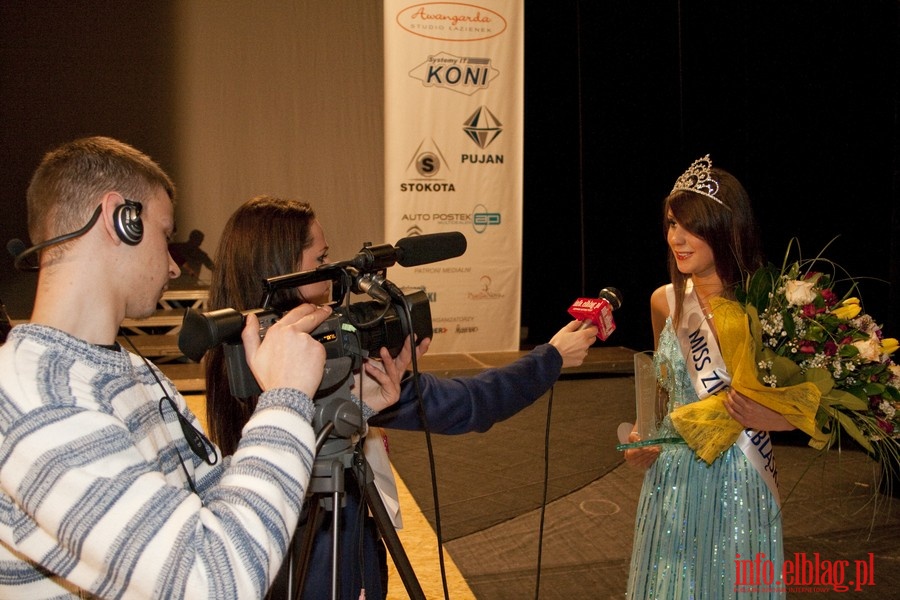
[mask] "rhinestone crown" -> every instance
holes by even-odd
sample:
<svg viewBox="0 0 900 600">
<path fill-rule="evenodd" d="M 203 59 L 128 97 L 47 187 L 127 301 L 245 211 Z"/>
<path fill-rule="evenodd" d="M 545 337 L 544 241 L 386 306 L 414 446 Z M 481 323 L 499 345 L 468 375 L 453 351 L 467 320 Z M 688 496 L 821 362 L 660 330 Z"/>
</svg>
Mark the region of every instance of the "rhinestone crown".
<svg viewBox="0 0 900 600">
<path fill-rule="evenodd" d="M 703 157 L 694 161 L 688 169 L 679 177 L 670 193 L 680 190 L 684 190 L 697 193 L 703 195 L 728 208 L 721 200 L 716 197 L 719 187 L 718 183 L 711 175 L 712 162 L 708 153 Z"/>
</svg>

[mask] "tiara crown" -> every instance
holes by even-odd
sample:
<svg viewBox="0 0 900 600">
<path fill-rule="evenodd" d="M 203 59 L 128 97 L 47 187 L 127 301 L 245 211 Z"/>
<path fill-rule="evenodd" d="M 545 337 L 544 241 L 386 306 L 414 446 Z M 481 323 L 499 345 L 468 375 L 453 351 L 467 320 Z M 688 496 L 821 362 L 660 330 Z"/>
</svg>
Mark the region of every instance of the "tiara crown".
<svg viewBox="0 0 900 600">
<path fill-rule="evenodd" d="M 712 164 L 709 154 L 703 157 L 694 161 L 688 169 L 679 177 L 670 193 L 681 190 L 689 191 L 703 195 L 728 208 L 716 195 L 719 190 L 719 184 L 712 176 L 711 172 Z"/>
</svg>

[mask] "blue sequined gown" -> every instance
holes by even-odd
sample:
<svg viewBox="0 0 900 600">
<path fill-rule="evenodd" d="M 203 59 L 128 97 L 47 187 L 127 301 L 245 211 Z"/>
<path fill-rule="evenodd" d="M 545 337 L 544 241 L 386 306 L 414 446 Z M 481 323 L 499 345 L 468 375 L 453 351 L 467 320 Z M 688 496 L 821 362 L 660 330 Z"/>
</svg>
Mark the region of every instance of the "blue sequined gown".
<svg viewBox="0 0 900 600">
<path fill-rule="evenodd" d="M 646 473 L 638 506 L 627 597 L 636 600 L 650 599 L 675 600 L 684 599 L 783 598 L 784 594 L 773 591 L 772 586 L 759 586 L 749 592 L 744 589 L 736 591 L 735 557 L 754 558 L 760 552 L 775 565 L 778 573 L 783 562 L 782 529 L 780 514 L 776 499 L 737 446 L 733 446 L 709 466 L 699 459 L 686 444 L 669 444 L 662 447 L 659 457 Z M 661 334 L 654 360 L 659 381 L 669 394 L 669 411 L 680 404 L 697 401 L 670 317 Z M 659 437 L 677 436 L 666 416 Z"/>
</svg>

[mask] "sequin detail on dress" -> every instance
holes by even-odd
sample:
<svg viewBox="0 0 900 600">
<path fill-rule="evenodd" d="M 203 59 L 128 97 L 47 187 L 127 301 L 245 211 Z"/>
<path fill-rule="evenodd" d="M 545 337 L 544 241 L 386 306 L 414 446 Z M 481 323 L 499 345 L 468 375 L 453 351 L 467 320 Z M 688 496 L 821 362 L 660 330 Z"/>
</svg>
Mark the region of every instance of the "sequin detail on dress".
<svg viewBox="0 0 900 600">
<path fill-rule="evenodd" d="M 709 466 L 698 458 L 687 445 L 665 445 L 653 466 L 646 473 L 638 505 L 627 597 L 635 600 L 726 599 L 785 598 L 784 594 L 766 587 L 751 591 L 736 591 L 735 557 L 754 558 L 760 552 L 775 565 L 783 565 L 782 527 L 779 509 L 768 488 L 737 446 L 733 446 Z M 661 334 L 654 360 L 660 385 L 669 393 L 669 412 L 676 403 L 688 403 L 697 401 L 670 317 Z M 663 422 L 659 437 L 677 436 L 667 416 Z"/>
</svg>

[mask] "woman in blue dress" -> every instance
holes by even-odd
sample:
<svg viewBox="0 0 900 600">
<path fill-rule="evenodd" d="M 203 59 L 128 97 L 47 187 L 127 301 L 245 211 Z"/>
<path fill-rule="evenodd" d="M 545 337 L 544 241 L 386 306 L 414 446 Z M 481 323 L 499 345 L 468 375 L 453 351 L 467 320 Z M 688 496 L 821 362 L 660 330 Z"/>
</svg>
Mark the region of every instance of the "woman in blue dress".
<svg viewBox="0 0 900 600">
<path fill-rule="evenodd" d="M 664 215 L 671 283 L 656 290 L 651 297 L 652 323 L 657 344 L 654 359 L 664 415 L 655 437 L 679 441 L 625 450 L 627 463 L 647 469 L 639 501 L 627 593 L 628 598 L 677 600 L 683 598 L 768 598 L 785 596 L 779 577 L 783 561 L 782 526 L 770 443 L 765 443 L 765 452 L 757 451 L 767 431 L 794 429 L 784 416 L 754 401 L 732 386 L 731 376 L 717 344 L 723 313 L 717 314 L 721 300 L 734 300 L 734 289 L 745 275 L 762 265 L 759 236 L 746 191 L 733 175 L 714 167 L 708 156 L 694 162 L 678 181 L 666 200 Z M 738 440 L 714 456 L 702 458 L 673 426 L 672 411 L 718 393 L 728 415 L 748 430 L 737 436 Z M 764 570 L 753 570 L 745 560 L 757 560 Z M 630 442 L 640 441 L 637 432 L 632 432 Z"/>
</svg>

